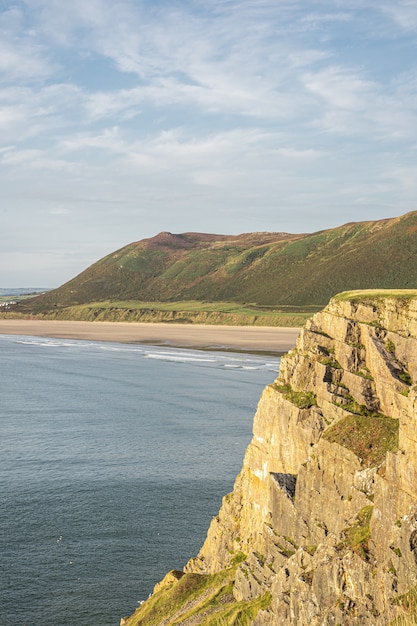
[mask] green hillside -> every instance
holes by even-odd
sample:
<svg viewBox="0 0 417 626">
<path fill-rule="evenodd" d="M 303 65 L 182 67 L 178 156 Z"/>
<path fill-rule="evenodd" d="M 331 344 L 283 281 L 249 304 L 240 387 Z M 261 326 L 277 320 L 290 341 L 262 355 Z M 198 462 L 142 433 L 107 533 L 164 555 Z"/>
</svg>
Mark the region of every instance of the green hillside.
<svg viewBox="0 0 417 626">
<path fill-rule="evenodd" d="M 161 233 L 155 237 L 130 244 L 98 261 L 72 280 L 52 291 L 18 306 L 18 311 L 39 313 L 93 303 L 125 302 L 160 303 L 203 302 L 248 304 L 264 311 L 288 307 L 322 307 L 334 294 L 348 290 L 378 288 L 417 288 L 417 210 L 397 218 L 353 223 L 311 234 L 255 233 L 233 236 L 192 233 L 179 234 Z M 131 311 L 138 306 L 130 304 Z"/>
</svg>

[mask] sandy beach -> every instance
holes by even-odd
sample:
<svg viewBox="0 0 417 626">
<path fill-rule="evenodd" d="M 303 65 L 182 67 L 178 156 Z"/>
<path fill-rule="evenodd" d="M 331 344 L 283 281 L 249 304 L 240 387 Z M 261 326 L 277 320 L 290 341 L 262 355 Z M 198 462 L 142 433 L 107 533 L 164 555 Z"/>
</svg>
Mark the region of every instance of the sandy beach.
<svg viewBox="0 0 417 626">
<path fill-rule="evenodd" d="M 74 339 L 131 343 L 144 343 L 155 345 L 202 349 L 227 350 L 277 354 L 286 352 L 294 347 L 301 328 L 193 325 L 154 323 L 100 322 L 0 319 L 0 334 Z"/>
</svg>

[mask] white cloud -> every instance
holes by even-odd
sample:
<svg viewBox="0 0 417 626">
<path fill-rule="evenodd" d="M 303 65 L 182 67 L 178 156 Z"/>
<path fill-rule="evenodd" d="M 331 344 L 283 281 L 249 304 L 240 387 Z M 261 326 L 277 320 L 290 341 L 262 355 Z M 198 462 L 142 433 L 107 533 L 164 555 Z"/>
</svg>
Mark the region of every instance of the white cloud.
<svg viewBox="0 0 417 626">
<path fill-rule="evenodd" d="M 22 175 L 22 168 L 33 171 L 52 172 L 63 172 L 75 174 L 81 171 L 79 164 L 63 159 L 61 159 L 45 151 L 37 149 L 19 149 L 15 147 L 9 147 L 0 153 L 0 163 L 6 168 L 13 171 L 15 175 L 18 174 Z"/>
<path fill-rule="evenodd" d="M 313 63 L 326 56 L 326 52 L 311 49 L 303 52 L 292 46 L 288 36 L 276 32 L 275 26 L 279 24 L 279 16 L 288 12 L 288 7 L 271 3 L 228 3 L 220 19 L 216 13 L 188 12 L 180 5 L 144 10 L 145 4 L 95 2 L 86 4 L 79 2 L 64 4 L 44 0 L 40 2 L 42 22 L 38 24 L 47 37 L 58 39 L 68 45 L 75 38 L 80 51 L 88 47 L 96 53 L 111 60 L 121 72 L 137 74 L 144 83 L 128 92 L 120 90 L 120 101 L 127 95 L 131 107 L 145 99 L 154 100 L 157 104 L 182 103 L 194 103 L 213 111 L 233 112 L 237 114 L 285 116 L 294 108 L 294 98 L 286 96 L 281 81 L 287 81 L 293 65 Z M 130 116 L 132 111 L 116 102 L 116 96 L 100 93 L 91 95 L 90 110 L 94 116 L 124 111 Z"/>
<path fill-rule="evenodd" d="M 11 76 L 17 79 L 23 79 L 32 80 L 35 78 L 44 78 L 49 76 L 53 73 L 53 69 L 50 65 L 42 56 L 40 46 L 32 44 L 28 41 L 17 40 L 13 42 L 9 42 L 4 40 L 0 40 L 0 74 L 6 75 L 9 80 Z"/>
<path fill-rule="evenodd" d="M 390 17 L 396 24 L 406 31 L 412 32 L 417 30 L 417 6 L 414 0 L 398 0 L 395 2 L 386 2 L 386 1 L 378 3 L 380 10 Z"/>
<path fill-rule="evenodd" d="M 1 161 L 4 165 L 21 165 L 35 162 L 39 159 L 42 154 L 40 150 L 15 150 L 14 148 L 10 148 L 2 152 Z"/>
<path fill-rule="evenodd" d="M 359 136 L 372 140 L 406 139 L 417 138 L 417 94 L 412 92 L 411 82 L 400 78 L 386 86 L 370 80 L 358 73 L 339 67 L 329 67 L 316 73 L 305 73 L 303 79 L 306 89 L 310 91 L 322 101 L 322 107 L 316 105 L 316 115 L 312 123 L 325 129 L 330 132 L 352 137 Z"/>
<path fill-rule="evenodd" d="M 0 88 L 0 119 L 1 141 L 9 143 L 14 141 L 21 143 L 29 139 L 38 138 L 42 141 L 50 141 L 50 135 L 59 129 L 71 126 L 74 113 L 80 110 L 80 101 L 82 101 L 82 92 L 74 85 L 57 83 L 52 85 L 30 86 L 11 86 Z"/>
<path fill-rule="evenodd" d="M 60 206 L 56 206 L 56 207 L 51 208 L 49 212 L 52 215 L 56 215 L 58 216 L 71 214 L 68 208 Z"/>
<path fill-rule="evenodd" d="M 304 74 L 304 82 L 307 89 L 322 99 L 330 108 L 354 111 L 360 110 L 363 108 L 367 98 L 375 89 L 375 85 L 344 69 L 339 67 L 329 67 L 317 73 Z"/>
<path fill-rule="evenodd" d="M 297 230 L 302 215 L 303 230 L 343 222 L 343 210 L 361 220 L 366 211 L 378 218 L 378 206 L 397 214 L 411 208 L 417 128 L 417 65 L 413 38 L 417 20 L 414 2 L 314 0 L 219 0 L 215 2 L 152 0 L 72 0 L 18 0 L 0 15 L 0 182 L 12 225 L 15 214 L 32 226 L 25 245 L 40 246 L 43 234 L 53 230 L 53 237 L 68 249 L 68 237 L 110 242 L 114 236 L 121 245 L 136 227 L 135 238 L 152 235 L 154 230 Z M 11 241 L 22 246 L 22 230 L 9 228 Z M 384 44 L 389 44 L 390 54 L 385 56 Z"/>
<path fill-rule="evenodd" d="M 286 145 L 286 138 L 275 132 L 269 132 L 254 128 L 233 130 L 196 137 L 191 136 L 183 129 L 179 128 L 161 132 L 155 136 L 139 139 L 130 139 L 117 127 L 106 129 L 101 135 L 81 134 L 65 141 L 61 147 L 70 153 L 91 149 L 114 155 L 120 161 L 118 166 L 124 173 L 149 174 L 173 173 L 183 180 L 191 179 L 197 182 L 203 181 L 208 185 L 210 180 L 216 187 L 220 184 L 230 187 L 232 179 L 236 180 L 256 171 L 280 164 L 285 169 L 290 162 L 297 165 L 321 158 L 323 154 L 317 149 L 299 149 Z"/>
<path fill-rule="evenodd" d="M 53 74 L 56 66 L 48 57 L 46 49 L 37 39 L 33 32 L 25 28 L 23 13 L 16 7 L 11 7 L 0 13 L 0 82 L 11 79 L 18 80 L 25 79 L 31 81 L 38 79 L 44 79 Z"/>
</svg>

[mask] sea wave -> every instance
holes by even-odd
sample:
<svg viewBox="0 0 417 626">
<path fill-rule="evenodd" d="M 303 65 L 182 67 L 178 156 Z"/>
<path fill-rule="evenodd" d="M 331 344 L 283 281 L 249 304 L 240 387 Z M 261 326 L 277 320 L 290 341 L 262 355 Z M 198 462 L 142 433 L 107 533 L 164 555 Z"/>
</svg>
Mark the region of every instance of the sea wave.
<svg viewBox="0 0 417 626">
<path fill-rule="evenodd" d="M 272 359 L 270 355 L 265 357 L 248 353 L 236 353 L 218 350 L 214 351 L 153 346 L 151 347 L 147 344 L 128 344 L 112 342 L 89 341 L 74 339 L 66 339 L 12 335 L 0 335 L 0 341 L 14 342 L 28 347 L 61 350 L 87 350 L 121 354 L 175 363 L 185 363 L 208 367 L 218 367 L 227 369 L 246 370 L 263 370 L 275 372 L 279 371 L 280 358 Z"/>
</svg>

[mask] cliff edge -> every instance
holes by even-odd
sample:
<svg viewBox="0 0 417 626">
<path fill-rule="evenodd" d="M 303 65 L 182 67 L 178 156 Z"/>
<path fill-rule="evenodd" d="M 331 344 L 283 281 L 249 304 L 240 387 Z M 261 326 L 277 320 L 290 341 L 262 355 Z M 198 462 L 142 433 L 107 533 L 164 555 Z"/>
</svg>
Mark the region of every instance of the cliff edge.
<svg viewBox="0 0 417 626">
<path fill-rule="evenodd" d="M 232 493 L 224 497 L 218 517 L 213 519 L 201 552 L 186 565 L 183 572 L 171 572 L 133 616 L 121 621 L 128 626 L 144 625 L 226 626 L 236 624 L 257 626 L 294 625 L 377 625 L 404 623 L 403 616 L 415 609 L 417 590 L 417 291 L 351 292 L 334 297 L 325 309 L 309 320 L 298 338 L 297 346 L 283 358 L 278 379 L 263 391 L 254 420 L 253 436 Z"/>
</svg>

